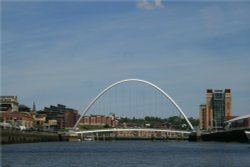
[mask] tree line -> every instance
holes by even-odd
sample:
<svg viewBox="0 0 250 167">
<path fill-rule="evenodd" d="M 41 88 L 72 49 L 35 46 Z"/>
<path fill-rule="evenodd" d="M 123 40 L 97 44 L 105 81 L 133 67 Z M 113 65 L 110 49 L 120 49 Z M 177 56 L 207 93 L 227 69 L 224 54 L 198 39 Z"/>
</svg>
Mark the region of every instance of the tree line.
<svg viewBox="0 0 250 167">
<path fill-rule="evenodd" d="M 186 120 L 185 119 L 178 116 L 174 116 L 167 118 L 163 118 L 148 116 L 147 116 L 143 118 L 137 118 L 133 117 L 133 118 L 124 117 L 119 119 L 119 124 L 123 124 L 125 123 L 129 125 L 132 125 L 140 127 L 148 127 L 152 128 L 157 127 L 163 127 L 177 129 L 186 130 L 190 129 Z M 199 119 L 195 119 L 191 117 L 190 116 L 189 120 L 194 127 L 197 127 L 199 124 Z"/>
</svg>

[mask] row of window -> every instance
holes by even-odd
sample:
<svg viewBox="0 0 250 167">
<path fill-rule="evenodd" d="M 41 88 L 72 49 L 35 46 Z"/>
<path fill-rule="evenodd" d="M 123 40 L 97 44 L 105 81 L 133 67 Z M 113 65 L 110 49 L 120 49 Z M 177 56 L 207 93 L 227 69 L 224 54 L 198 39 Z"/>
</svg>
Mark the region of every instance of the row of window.
<svg viewBox="0 0 250 167">
<path fill-rule="evenodd" d="M 6 120 L 22 120 L 22 117 L 6 117 Z"/>
</svg>

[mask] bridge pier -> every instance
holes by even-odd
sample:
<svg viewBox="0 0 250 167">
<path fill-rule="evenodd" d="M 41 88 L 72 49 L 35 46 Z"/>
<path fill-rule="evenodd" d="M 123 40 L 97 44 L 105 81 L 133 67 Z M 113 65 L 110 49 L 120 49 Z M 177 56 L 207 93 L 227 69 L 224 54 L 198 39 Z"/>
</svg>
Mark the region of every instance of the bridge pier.
<svg viewBox="0 0 250 167">
<path fill-rule="evenodd" d="M 81 134 L 80 139 L 82 142 L 84 138 L 83 139 L 83 134 Z"/>
<path fill-rule="evenodd" d="M 99 133 L 97 133 L 99 132 L 95 133 L 94 137 L 95 135 L 95 140 L 99 141 Z"/>
</svg>

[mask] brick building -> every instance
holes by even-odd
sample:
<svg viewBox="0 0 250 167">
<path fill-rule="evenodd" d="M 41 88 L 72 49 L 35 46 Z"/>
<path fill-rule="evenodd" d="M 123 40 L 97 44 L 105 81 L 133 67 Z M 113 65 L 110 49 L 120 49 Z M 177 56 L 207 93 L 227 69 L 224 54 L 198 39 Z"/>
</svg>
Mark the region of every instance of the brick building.
<svg viewBox="0 0 250 167">
<path fill-rule="evenodd" d="M 13 128 L 17 128 L 24 127 L 27 129 L 29 129 L 33 128 L 34 120 L 32 114 L 27 112 L 20 112 L 16 111 L 12 112 L 6 111 L 5 112 L 1 112 L 0 115 L 0 122 L 5 123 L 9 123 Z"/>
<path fill-rule="evenodd" d="M 107 125 L 111 127 L 116 127 L 118 125 L 118 121 L 116 117 L 115 116 L 115 115 L 110 116 L 96 115 L 89 115 L 91 116 L 86 116 L 82 117 L 81 122 L 80 120 L 79 125 L 100 125 L 104 126 Z"/>
<path fill-rule="evenodd" d="M 218 129 L 223 128 L 223 126 L 224 122 L 231 118 L 232 118 L 232 99 L 231 90 L 229 89 L 221 90 L 217 90 L 207 89 L 206 100 L 206 104 L 204 104 L 200 105 L 200 111 L 199 109 L 200 115 L 200 129 L 208 130 L 211 129 Z"/>
<path fill-rule="evenodd" d="M 75 125 L 79 116 L 78 115 L 78 111 L 70 108 L 66 108 L 66 106 L 61 104 L 59 104 L 56 106 L 45 107 L 43 111 L 38 111 L 37 113 L 41 114 L 45 114 L 46 116 L 46 123 L 53 122 L 53 124 L 57 123 L 55 124 L 57 125 L 53 125 L 55 130 L 71 128 Z"/>
</svg>

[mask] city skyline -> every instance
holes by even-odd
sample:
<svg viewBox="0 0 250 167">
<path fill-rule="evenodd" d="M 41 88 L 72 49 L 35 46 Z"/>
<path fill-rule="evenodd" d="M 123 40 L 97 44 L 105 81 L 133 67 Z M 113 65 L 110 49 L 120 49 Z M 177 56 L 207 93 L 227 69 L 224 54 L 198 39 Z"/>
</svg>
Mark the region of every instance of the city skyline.
<svg viewBox="0 0 250 167">
<path fill-rule="evenodd" d="M 64 104 L 81 112 L 97 94 L 112 83 L 129 78 L 138 78 L 152 82 L 170 95 L 183 110 L 188 117 L 199 117 L 199 105 L 205 102 L 206 89 L 232 89 L 232 115 L 244 115 L 249 114 L 250 108 L 248 104 L 250 100 L 250 78 L 249 74 L 250 68 L 250 38 L 250 23 L 248 22 L 250 2 L 197 2 L 181 1 L 177 2 L 156 0 L 154 1 L 126 1 L 122 2 L 104 1 L 48 2 L 44 1 L 36 2 L 27 2 L 3 1 L 1 7 L 2 21 L 1 32 L 2 38 L 1 51 L 1 89 L 2 95 L 17 95 L 20 103 L 31 107 L 35 100 L 37 109 L 56 104 Z"/>
</svg>

